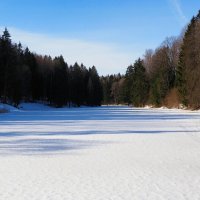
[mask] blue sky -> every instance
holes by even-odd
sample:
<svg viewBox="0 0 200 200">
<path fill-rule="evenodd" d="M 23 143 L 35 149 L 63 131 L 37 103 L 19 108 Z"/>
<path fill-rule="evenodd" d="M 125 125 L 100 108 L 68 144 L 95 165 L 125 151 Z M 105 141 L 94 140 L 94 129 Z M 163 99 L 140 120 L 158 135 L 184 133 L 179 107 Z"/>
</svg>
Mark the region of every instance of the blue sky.
<svg viewBox="0 0 200 200">
<path fill-rule="evenodd" d="M 143 55 L 145 49 L 151 48 L 155 48 L 168 36 L 175 36 L 179 34 L 181 30 L 197 12 L 200 8 L 200 0 L 103 0 L 11 0 L 0 0 L 0 25 L 1 29 L 6 26 L 10 30 L 13 40 L 17 42 L 21 41 L 23 45 L 28 45 L 30 49 L 42 54 L 49 54 L 53 56 L 63 54 L 67 62 L 72 65 L 75 61 L 82 62 L 89 67 L 93 65 L 97 67 L 99 74 L 118 73 L 118 72 L 125 73 L 126 68 L 129 64 L 133 63 L 136 58 Z"/>
</svg>

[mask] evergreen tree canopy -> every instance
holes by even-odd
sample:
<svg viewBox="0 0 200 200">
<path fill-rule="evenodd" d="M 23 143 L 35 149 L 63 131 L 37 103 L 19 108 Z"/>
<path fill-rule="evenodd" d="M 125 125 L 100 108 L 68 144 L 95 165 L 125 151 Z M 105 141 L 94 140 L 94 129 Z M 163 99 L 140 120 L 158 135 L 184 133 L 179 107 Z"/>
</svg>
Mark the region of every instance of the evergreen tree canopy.
<svg viewBox="0 0 200 200">
<path fill-rule="evenodd" d="M 45 56 L 34 54 L 27 48 L 23 49 L 21 43 L 17 44 L 12 42 L 10 34 L 6 28 L 0 38 L 0 101 L 17 106 L 21 101 L 42 101 L 58 107 L 66 105 L 74 105 L 79 106 L 84 105 L 97 106 L 101 105 L 102 97 L 102 90 L 99 76 L 95 67 L 89 68 L 89 71 L 82 63 L 81 66 L 77 63 L 69 67 L 62 56 L 56 57 L 53 59 L 49 56 L 45 55 Z"/>
</svg>

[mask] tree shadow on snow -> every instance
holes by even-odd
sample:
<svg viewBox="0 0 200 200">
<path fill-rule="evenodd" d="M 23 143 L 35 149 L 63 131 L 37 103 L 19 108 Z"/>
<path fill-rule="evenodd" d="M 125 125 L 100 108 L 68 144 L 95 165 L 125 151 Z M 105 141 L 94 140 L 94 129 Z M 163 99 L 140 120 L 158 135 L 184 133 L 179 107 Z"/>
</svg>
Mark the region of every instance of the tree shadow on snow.
<svg viewBox="0 0 200 200">
<path fill-rule="evenodd" d="M 188 114 L 165 110 L 132 109 L 124 107 L 119 108 L 113 107 L 104 107 L 100 108 L 92 108 L 88 109 L 84 108 L 76 109 L 65 109 L 45 111 L 29 111 L 15 112 L 1 115 L 0 122 L 0 155 L 46 155 L 63 154 L 75 152 L 80 149 L 93 148 L 94 146 L 103 145 L 110 142 L 90 140 L 86 140 L 83 136 L 78 139 L 72 138 L 68 136 L 79 136 L 101 134 L 159 134 L 182 133 L 199 132 L 199 129 L 193 130 L 193 127 L 187 127 L 187 130 L 183 130 L 183 126 L 173 131 L 173 126 L 170 131 L 169 127 L 154 127 L 154 130 L 146 130 L 144 126 L 140 128 L 134 127 L 134 122 L 133 124 L 133 128 L 127 127 L 123 125 L 123 121 L 133 121 L 142 122 L 141 125 L 146 121 L 151 122 L 158 122 L 169 120 L 173 120 L 200 119 L 199 113 L 190 113 Z M 102 126 L 104 126 L 104 122 L 101 124 L 102 120 L 108 121 L 108 127 L 103 127 L 99 130 L 94 120 L 99 121 Z M 111 130 L 113 120 L 121 120 L 121 122 L 117 123 L 118 127 Z M 61 137 L 59 139 L 55 137 Z"/>
<path fill-rule="evenodd" d="M 85 121 L 90 120 L 99 120 L 97 121 L 106 120 L 124 120 L 128 121 L 133 120 L 177 120 L 192 119 L 190 118 L 196 119 L 200 119 L 200 113 L 190 112 L 186 114 L 182 112 L 170 110 L 161 110 L 157 109 L 157 110 L 133 108 L 132 109 L 125 107 L 121 107 L 117 108 L 107 106 L 109 107 L 92 108 L 62 109 L 55 110 L 33 111 L 24 111 L 14 112 L 2 115 L 1 114 L 0 124 L 5 123 L 3 124 L 9 123 L 11 124 L 16 122 L 16 121 L 20 122 L 20 121 L 24 122 L 33 121 L 65 121 L 66 124 L 68 120 L 75 120 L 73 121 L 81 120 Z"/>
<path fill-rule="evenodd" d="M 14 132 L 0 133 L 0 137 L 2 138 L 0 142 L 0 155 L 53 155 L 70 153 L 75 153 L 76 150 L 86 149 L 107 144 L 111 144 L 111 141 L 91 140 L 85 140 L 84 138 L 76 139 L 67 139 L 67 136 L 78 135 L 82 136 L 86 135 L 99 134 L 153 134 L 166 134 L 198 132 L 200 131 L 188 130 L 179 130 L 177 131 L 171 130 L 163 131 L 165 130 L 144 131 L 146 130 L 141 131 L 137 130 L 134 131 L 126 130 L 110 131 L 106 130 L 104 131 L 90 130 L 89 131 L 85 131 L 51 132 L 28 132 L 30 133 L 22 132 Z M 54 138 L 56 136 L 63 136 L 59 139 Z"/>
<path fill-rule="evenodd" d="M 22 139 L 16 139 L 12 140 L 0 141 L 0 155 L 50 155 L 54 155 L 70 153 L 70 154 L 75 153 L 75 150 L 79 150 L 88 148 L 92 148 L 95 146 L 105 144 L 105 143 L 98 141 L 91 141 L 83 140 L 63 139 L 49 139 L 43 138 L 31 139 L 26 138 Z"/>
</svg>

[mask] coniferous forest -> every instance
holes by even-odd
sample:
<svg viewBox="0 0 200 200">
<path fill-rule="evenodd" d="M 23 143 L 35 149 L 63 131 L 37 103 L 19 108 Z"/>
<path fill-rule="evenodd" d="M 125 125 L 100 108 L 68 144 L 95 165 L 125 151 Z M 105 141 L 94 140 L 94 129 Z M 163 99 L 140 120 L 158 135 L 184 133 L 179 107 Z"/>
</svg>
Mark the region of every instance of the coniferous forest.
<svg viewBox="0 0 200 200">
<path fill-rule="evenodd" d="M 39 101 L 58 107 L 66 105 L 71 106 L 79 106 L 84 105 L 93 106 L 97 106 L 101 105 L 102 95 L 102 90 L 99 76 L 95 67 L 87 69 L 83 64 L 79 65 L 77 62 L 72 66 L 68 66 L 63 57 L 61 56 L 53 58 L 49 56 L 43 56 L 32 53 L 28 48 L 23 49 L 21 44 L 16 44 L 12 42 L 10 34 L 6 28 L 0 39 L 0 98 L 1 102 L 11 104 L 17 106 L 22 101 L 30 102 Z"/>
<path fill-rule="evenodd" d="M 21 43 L 17 44 L 12 42 L 10 34 L 6 28 L 0 39 L 0 101 L 6 103 L 12 104 L 16 106 L 22 101 L 41 101 L 57 107 L 68 105 L 79 106 L 83 105 L 94 106 L 98 106 L 102 104 L 125 104 L 137 106 L 143 106 L 147 105 L 160 106 L 164 105 L 169 107 L 182 105 L 191 108 L 196 109 L 200 108 L 200 36 L 200 11 L 197 16 L 193 17 L 189 24 L 180 36 L 167 38 L 158 48 L 154 50 L 150 49 L 146 50 L 145 54 L 132 65 L 128 66 L 125 75 L 117 74 L 118 75 L 99 76 L 95 67 L 87 69 L 84 65 L 76 63 L 69 67 L 62 56 L 52 58 L 49 56 L 43 56 L 33 53 L 27 48 L 23 49 Z"/>
</svg>

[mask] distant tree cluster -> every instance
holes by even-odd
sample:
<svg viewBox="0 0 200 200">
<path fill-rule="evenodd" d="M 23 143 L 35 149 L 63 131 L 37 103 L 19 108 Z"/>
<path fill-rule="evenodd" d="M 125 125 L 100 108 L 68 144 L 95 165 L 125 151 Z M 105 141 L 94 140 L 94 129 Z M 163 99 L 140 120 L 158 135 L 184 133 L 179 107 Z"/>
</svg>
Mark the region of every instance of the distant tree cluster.
<svg viewBox="0 0 200 200">
<path fill-rule="evenodd" d="M 111 75 L 103 76 L 101 78 L 101 83 L 103 90 L 103 104 L 107 105 L 110 104 L 123 104 L 125 103 L 124 98 L 124 89 L 125 77 L 119 74 L 115 75 Z"/>
<path fill-rule="evenodd" d="M 101 78 L 104 96 L 104 102 L 109 103 L 123 103 L 127 104 L 141 107 L 145 105 L 150 104 L 155 106 L 159 106 L 163 105 L 166 97 L 169 93 L 176 85 L 176 70 L 178 66 L 179 56 L 180 47 L 182 42 L 181 38 L 170 37 L 166 39 L 159 48 L 158 47 L 155 51 L 151 50 L 146 51 L 143 59 L 139 58 L 133 65 L 128 66 L 125 76 L 119 76 L 113 75 Z M 118 96 L 117 100 L 115 100 L 114 96 Z M 113 89 L 116 88 L 116 90 Z"/>
<path fill-rule="evenodd" d="M 42 101 L 50 104 L 54 106 L 59 107 L 66 105 L 71 106 L 71 105 L 78 106 L 84 105 L 95 106 L 101 105 L 102 97 L 102 88 L 99 76 L 95 67 L 87 69 L 83 64 L 79 65 L 76 63 L 72 66 L 68 66 L 62 56 L 52 58 L 49 56 L 41 56 L 30 52 L 28 48 L 23 49 L 21 44 L 16 44 L 11 41 L 11 37 L 7 29 L 5 30 L 0 38 L 0 101 L 6 103 L 12 104 L 16 106 L 22 101 Z"/>
<path fill-rule="evenodd" d="M 178 64 L 179 58 L 180 47 L 182 43 L 182 41 L 181 37 L 175 38 L 177 37 L 171 37 L 169 38 L 168 38 L 163 42 L 161 46 L 154 51 L 151 50 L 147 50 L 144 56 L 143 64 L 145 68 L 146 72 L 146 75 L 148 79 L 149 85 L 148 99 L 148 103 L 156 106 L 160 106 L 164 104 L 165 102 L 166 97 L 170 92 L 172 90 L 176 87 L 176 72 Z"/>
<path fill-rule="evenodd" d="M 127 68 L 126 75 L 125 84 L 124 89 L 125 87 L 125 93 L 124 98 L 125 96 L 124 102 L 125 100 L 128 104 L 132 104 L 135 106 L 144 106 L 146 103 L 148 98 L 149 86 L 148 78 L 143 64 L 143 62 L 140 58 L 133 64 L 135 65 L 131 65 Z"/>
<path fill-rule="evenodd" d="M 178 37 L 172 37 L 168 38 L 155 50 L 146 50 L 143 59 L 136 60 L 134 64 L 128 67 L 125 76 L 119 76 L 113 75 L 100 78 L 103 86 L 104 102 L 109 103 L 118 103 L 120 102 L 134 105 L 135 106 L 143 106 L 149 104 L 149 105 L 160 106 L 164 105 L 168 103 L 173 105 L 175 101 L 178 103 L 194 109 L 200 108 L 200 31 L 200 11 L 197 16 L 192 18 L 192 19 L 185 32 Z"/>
</svg>

